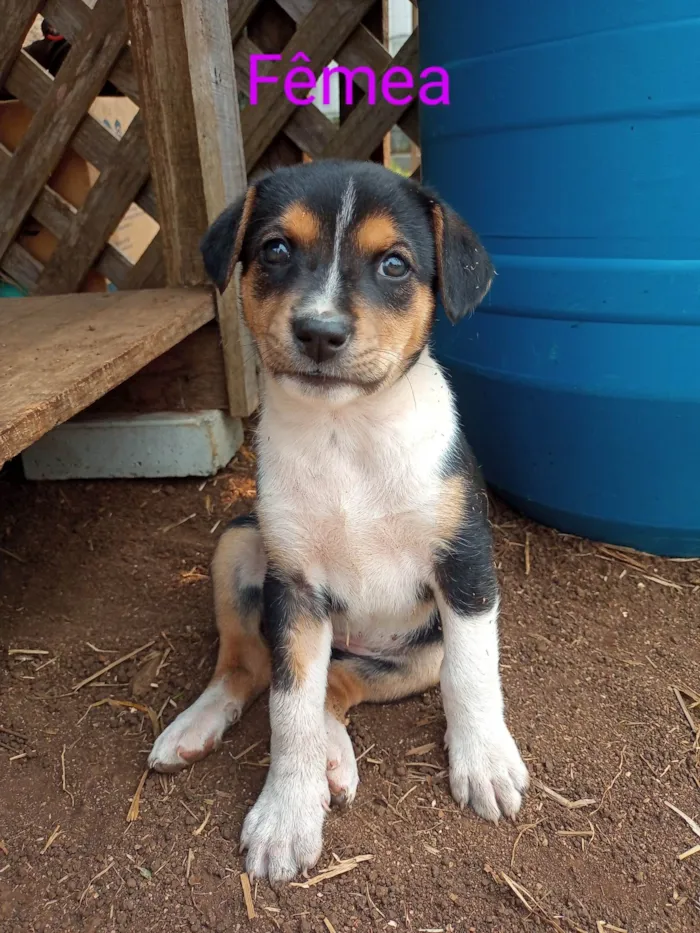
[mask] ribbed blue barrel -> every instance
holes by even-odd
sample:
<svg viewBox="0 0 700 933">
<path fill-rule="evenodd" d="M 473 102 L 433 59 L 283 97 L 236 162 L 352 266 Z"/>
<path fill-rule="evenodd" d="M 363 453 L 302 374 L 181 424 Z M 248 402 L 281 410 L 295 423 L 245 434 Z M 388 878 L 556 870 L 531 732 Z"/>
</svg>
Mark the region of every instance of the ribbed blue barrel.
<svg viewBox="0 0 700 933">
<path fill-rule="evenodd" d="M 563 531 L 667 556 L 700 556 L 700 7 L 697 0 L 488 0 L 426 0 L 420 4 L 421 67 L 443 66 L 450 78 L 451 106 L 421 106 L 423 176 L 481 235 L 499 273 L 485 304 L 468 320 L 453 328 L 441 314 L 435 333 L 435 350 L 452 378 L 467 434 L 491 487 L 523 513 Z"/>
</svg>

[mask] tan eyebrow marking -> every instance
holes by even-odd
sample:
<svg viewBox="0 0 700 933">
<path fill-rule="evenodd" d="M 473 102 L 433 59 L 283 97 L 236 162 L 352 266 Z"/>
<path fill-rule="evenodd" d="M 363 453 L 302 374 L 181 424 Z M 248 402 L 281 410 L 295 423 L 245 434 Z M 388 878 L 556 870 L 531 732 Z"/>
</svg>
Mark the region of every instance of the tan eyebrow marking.
<svg viewBox="0 0 700 933">
<path fill-rule="evenodd" d="M 378 214 L 365 219 L 359 225 L 355 233 L 356 240 L 359 247 L 363 252 L 374 255 L 388 249 L 401 239 L 400 232 L 392 219 L 387 214 Z"/>
<path fill-rule="evenodd" d="M 299 202 L 293 202 L 285 211 L 281 218 L 281 224 L 286 234 L 289 238 L 298 242 L 307 247 L 312 247 L 318 242 L 320 235 L 320 220 L 308 207 Z"/>
</svg>

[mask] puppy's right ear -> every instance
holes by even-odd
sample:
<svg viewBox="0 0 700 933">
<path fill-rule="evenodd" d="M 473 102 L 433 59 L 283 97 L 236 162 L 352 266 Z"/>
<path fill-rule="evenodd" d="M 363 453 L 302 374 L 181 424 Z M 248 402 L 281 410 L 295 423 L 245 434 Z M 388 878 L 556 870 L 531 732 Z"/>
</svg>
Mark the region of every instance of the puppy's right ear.
<svg viewBox="0 0 700 933">
<path fill-rule="evenodd" d="M 232 276 L 243 246 L 246 230 L 255 205 L 256 191 L 255 186 L 251 186 L 244 195 L 223 211 L 208 229 L 200 241 L 200 247 L 206 272 L 221 294 L 226 290 Z"/>
</svg>

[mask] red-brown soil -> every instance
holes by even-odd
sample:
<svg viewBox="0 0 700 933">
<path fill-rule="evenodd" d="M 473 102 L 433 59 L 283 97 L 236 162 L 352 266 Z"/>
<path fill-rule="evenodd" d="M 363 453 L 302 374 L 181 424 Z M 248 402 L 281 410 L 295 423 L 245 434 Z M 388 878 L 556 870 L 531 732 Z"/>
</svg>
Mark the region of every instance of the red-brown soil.
<svg viewBox="0 0 700 933">
<path fill-rule="evenodd" d="M 217 650 L 207 569 L 216 539 L 215 523 L 245 509 L 254 492 L 250 461 L 243 457 L 214 481 L 31 484 L 0 479 L 0 930 L 10 933 L 309 931 L 432 930 L 506 933 L 531 929 L 614 933 L 616 927 L 634 933 L 700 930 L 700 854 L 677 858 L 700 840 L 667 802 L 700 821 L 699 753 L 673 687 L 700 692 L 700 562 L 675 562 L 610 550 L 533 525 L 494 502 L 495 537 L 503 591 L 502 666 L 509 721 L 535 778 L 573 803 L 591 797 L 595 802 L 571 810 L 534 785 L 517 823 L 492 826 L 454 807 L 445 778 L 444 723 L 438 691 L 399 704 L 354 710 L 351 731 L 360 761 L 361 784 L 354 807 L 327 819 L 322 866 L 357 855 L 374 855 L 349 873 L 309 888 L 287 887 L 275 893 L 261 883 L 254 892 L 256 919 L 248 920 L 243 899 L 237 841 L 242 818 L 263 784 L 269 732 L 265 699 L 257 703 L 214 755 L 174 779 L 149 775 L 142 790 L 138 820 L 127 822 L 129 807 L 144 770 L 153 728 L 148 714 L 127 705 L 90 705 L 109 698 L 149 707 L 167 723 L 203 689 Z M 74 685 L 116 659 L 147 644 L 140 653 L 78 690 Z M 514 881 L 531 912 L 503 879 Z M 689 714 L 700 723 L 700 706 Z"/>
</svg>

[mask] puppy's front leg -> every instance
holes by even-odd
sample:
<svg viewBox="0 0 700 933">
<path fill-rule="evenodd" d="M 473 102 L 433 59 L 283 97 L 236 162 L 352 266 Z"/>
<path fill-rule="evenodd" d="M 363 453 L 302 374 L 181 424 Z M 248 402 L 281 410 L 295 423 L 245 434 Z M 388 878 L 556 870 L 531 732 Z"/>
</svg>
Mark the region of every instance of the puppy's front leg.
<svg viewBox="0 0 700 933">
<path fill-rule="evenodd" d="M 304 581 L 287 577 L 272 570 L 268 574 L 264 587 L 264 628 L 272 649 L 273 671 L 270 697 L 271 759 L 267 780 L 258 800 L 245 819 L 241 839 L 241 849 L 248 849 L 247 870 L 252 877 L 267 877 L 272 884 L 290 881 L 296 874 L 313 866 L 321 855 L 324 815 L 329 805 L 329 790 L 326 775 L 326 733 L 324 707 L 331 646 L 331 626 L 325 604 Z"/>
<path fill-rule="evenodd" d="M 462 807 L 469 804 L 484 818 L 495 821 L 502 815 L 513 818 L 521 808 L 522 796 L 528 785 L 528 773 L 506 724 L 499 671 L 498 619 L 499 597 L 491 550 L 491 538 L 485 515 L 471 513 L 460 536 L 438 560 L 435 569 L 435 595 L 442 622 L 445 650 L 440 680 L 447 725 L 445 741 L 449 751 L 450 781 L 453 796 Z"/>
</svg>

